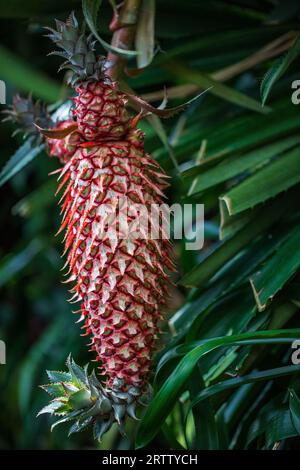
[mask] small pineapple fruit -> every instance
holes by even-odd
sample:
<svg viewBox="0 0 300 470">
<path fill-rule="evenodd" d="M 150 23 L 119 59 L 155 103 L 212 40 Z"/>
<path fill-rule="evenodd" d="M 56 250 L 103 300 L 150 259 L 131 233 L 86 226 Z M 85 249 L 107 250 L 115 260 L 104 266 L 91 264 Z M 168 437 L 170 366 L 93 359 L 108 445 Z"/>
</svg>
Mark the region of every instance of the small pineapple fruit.
<svg viewBox="0 0 300 470">
<path fill-rule="evenodd" d="M 7 109 L 2 112 L 7 115 L 2 122 L 10 121 L 18 126 L 14 134 L 22 133 L 24 138 L 32 138 L 32 145 L 40 145 L 45 138 L 39 131 L 39 129 L 49 128 L 50 132 L 55 134 L 63 129 L 67 129 L 74 125 L 74 119 L 66 119 L 57 123 L 51 116 L 47 109 L 46 104 L 39 101 L 34 102 L 31 96 L 24 98 L 17 94 L 13 98 L 13 104 Z M 73 154 L 80 137 L 75 129 L 66 139 L 62 139 L 48 138 L 46 149 L 50 156 L 58 158 L 64 164 Z"/>
<path fill-rule="evenodd" d="M 38 145 L 43 139 L 37 128 L 35 127 L 34 123 L 43 128 L 52 128 L 54 124 L 45 104 L 39 101 L 34 102 L 31 96 L 24 98 L 17 94 L 13 98 L 13 104 L 2 112 L 8 116 L 2 121 L 10 121 L 17 125 L 18 127 L 14 133 L 14 135 L 21 133 L 23 134 L 24 138 L 29 137 L 33 139 L 34 143 Z"/>
<path fill-rule="evenodd" d="M 167 272 L 175 269 L 171 257 L 171 243 L 166 237 L 154 238 L 126 236 L 118 237 L 112 229 L 112 220 L 117 220 L 120 213 L 126 218 L 125 222 L 132 227 L 138 219 L 136 203 L 150 212 L 153 206 L 157 207 L 162 204 L 167 177 L 156 161 L 144 151 L 144 134 L 134 127 L 136 120 L 130 118 L 127 112 L 125 95 L 118 90 L 118 85 L 106 75 L 103 58 L 95 54 L 93 40 L 80 32 L 76 18 L 73 13 L 66 22 L 57 21 L 57 30 L 50 29 L 50 37 L 62 51 L 57 54 L 67 59 L 62 68 L 71 70 L 69 81 L 76 91 L 74 119 L 78 127 L 76 132 L 79 137 L 75 151 L 60 172 L 60 189 L 65 187 L 62 199 L 63 222 L 60 230 L 65 230 L 65 250 L 70 277 L 67 281 L 74 282 L 72 301 L 81 303 L 80 311 L 86 333 L 91 336 L 91 350 L 96 351 L 96 360 L 100 362 L 100 369 L 105 381 L 105 387 L 97 388 L 105 398 L 109 416 L 103 425 L 103 409 L 92 416 L 100 430 L 107 429 L 112 422 L 120 423 L 120 416 L 133 415 L 139 399 L 147 392 L 151 360 L 157 337 L 161 311 L 166 302 L 169 281 Z M 75 417 L 81 420 L 79 412 Z M 83 417 L 88 418 L 84 411 Z"/>
</svg>

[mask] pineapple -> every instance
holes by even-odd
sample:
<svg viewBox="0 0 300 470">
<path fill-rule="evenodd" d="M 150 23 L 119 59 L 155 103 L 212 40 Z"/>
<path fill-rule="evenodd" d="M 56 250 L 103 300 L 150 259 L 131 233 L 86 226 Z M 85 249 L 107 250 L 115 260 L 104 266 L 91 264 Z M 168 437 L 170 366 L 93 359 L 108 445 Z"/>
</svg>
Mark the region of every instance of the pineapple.
<svg viewBox="0 0 300 470">
<path fill-rule="evenodd" d="M 69 129 L 74 123 L 73 119 L 68 119 L 58 122 L 52 119 L 45 104 L 38 101 L 34 102 L 31 96 L 24 98 L 16 94 L 13 98 L 13 104 L 7 109 L 2 112 L 7 115 L 3 121 L 10 121 L 18 126 L 14 134 L 22 133 L 24 138 L 31 137 L 33 145 L 38 145 L 43 141 L 44 137 L 38 130 L 42 128 L 49 128 L 51 133 L 55 133 L 65 129 Z M 80 135 L 74 131 L 65 139 L 47 139 L 47 150 L 50 156 L 58 158 L 64 164 L 73 154 L 75 150 L 75 142 L 77 146 Z"/>
<path fill-rule="evenodd" d="M 48 127 L 52 128 L 54 124 L 49 113 L 48 113 L 46 105 L 39 101 L 35 102 L 33 101 L 31 95 L 27 98 L 23 98 L 19 95 L 15 95 L 13 98 L 13 104 L 7 109 L 2 112 L 8 116 L 2 121 L 10 121 L 17 125 L 18 127 L 14 134 L 23 133 L 24 138 L 28 137 L 32 138 L 33 142 L 37 145 L 43 140 L 43 136 L 38 131 L 34 124 L 34 123 L 43 128 Z"/>
<path fill-rule="evenodd" d="M 93 381 L 93 391 L 87 377 L 82 378 L 77 393 L 84 387 L 89 398 L 86 405 L 75 409 L 71 402 L 58 413 L 55 405 L 45 410 L 55 414 L 68 413 L 76 420 L 74 430 L 87 418 L 86 409 L 105 401 L 107 412 L 103 412 L 102 405 L 95 409 L 86 422 L 94 425 L 95 434 L 99 437 L 116 421 L 122 428 L 126 415 L 135 416 L 135 408 L 143 396 L 148 393 L 148 385 L 152 354 L 156 346 L 159 319 L 168 294 L 168 272 L 174 270 L 170 241 L 163 237 L 156 239 L 134 237 L 130 231 L 118 238 L 112 227 L 112 221 L 119 220 L 118 215 L 123 215 L 130 226 L 138 221 L 138 213 L 134 208 L 136 203 L 149 210 L 163 202 L 164 190 L 167 186 L 165 173 L 144 149 L 144 134 L 134 127 L 137 120 L 130 117 L 126 109 L 126 96 L 118 90 L 117 83 L 110 80 L 106 73 L 104 59 L 95 54 L 95 45 L 91 38 L 81 34 L 76 17 L 72 13 L 66 23 L 56 21 L 57 31 L 50 28 L 50 37 L 62 51 L 56 53 L 66 59 L 62 67 L 71 70 L 69 82 L 75 90 L 74 118 L 78 129 L 62 139 L 62 150 L 71 145 L 72 151 L 59 173 L 63 219 L 60 231 L 65 231 L 65 248 L 69 276 L 66 282 L 74 282 L 71 302 L 81 302 L 79 312 L 85 334 L 90 336 L 90 346 L 100 364 L 99 371 L 103 378 L 101 386 Z M 66 401 L 65 390 L 69 386 L 57 387 L 63 393 L 55 398 L 55 402 Z M 119 221 L 115 227 L 122 232 Z"/>
</svg>

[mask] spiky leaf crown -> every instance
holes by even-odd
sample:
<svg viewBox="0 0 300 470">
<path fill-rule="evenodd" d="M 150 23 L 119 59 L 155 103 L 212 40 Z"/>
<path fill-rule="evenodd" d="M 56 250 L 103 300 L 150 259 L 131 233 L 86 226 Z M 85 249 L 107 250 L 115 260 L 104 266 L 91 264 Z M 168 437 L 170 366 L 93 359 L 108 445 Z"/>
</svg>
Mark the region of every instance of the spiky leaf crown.
<svg viewBox="0 0 300 470">
<path fill-rule="evenodd" d="M 42 137 L 34 123 L 43 128 L 52 128 L 54 124 L 45 104 L 39 101 L 33 102 L 31 95 L 27 98 L 22 98 L 19 94 L 13 97 L 13 104 L 7 109 L 2 112 L 7 115 L 2 121 L 10 121 L 18 125 L 18 129 L 14 132 L 14 136 L 18 133 L 23 133 L 24 137 L 33 136 L 38 144 L 42 139 Z"/>
<path fill-rule="evenodd" d="M 133 386 L 129 388 L 127 392 L 118 389 L 118 384 L 116 383 L 113 391 L 104 389 L 93 372 L 89 375 L 87 366 L 82 368 L 75 363 L 73 359 L 69 356 L 66 363 L 68 368 L 68 372 L 52 371 L 47 371 L 50 382 L 49 384 L 41 386 L 47 393 L 53 397 L 52 401 L 39 412 L 38 415 L 48 413 L 60 418 L 52 425 L 52 429 L 58 425 L 67 422 L 74 422 L 69 430 L 69 435 L 73 433 L 81 431 L 89 426 L 93 426 L 93 431 L 95 439 L 101 440 L 102 436 L 111 426 L 115 421 L 123 434 L 124 430 L 124 423 L 127 415 L 136 420 L 136 406 L 146 404 L 141 401 L 140 390 Z"/>
<path fill-rule="evenodd" d="M 88 36 L 80 30 L 79 25 L 73 11 L 66 22 L 55 20 L 57 30 L 49 27 L 45 28 L 51 32 L 47 36 L 63 51 L 53 51 L 49 55 L 57 55 L 66 59 L 59 70 L 66 69 L 70 70 L 71 74 L 67 81 L 73 86 L 79 81 L 84 82 L 94 80 L 99 80 L 103 78 L 103 72 L 105 64 L 104 57 L 95 54 L 95 43 L 92 34 Z"/>
</svg>

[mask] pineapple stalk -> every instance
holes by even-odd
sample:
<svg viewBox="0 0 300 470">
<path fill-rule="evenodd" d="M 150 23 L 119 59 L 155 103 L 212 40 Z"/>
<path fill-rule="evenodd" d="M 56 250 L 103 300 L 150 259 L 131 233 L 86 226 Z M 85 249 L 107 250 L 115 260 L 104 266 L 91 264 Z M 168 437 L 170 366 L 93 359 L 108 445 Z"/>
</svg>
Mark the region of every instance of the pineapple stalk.
<svg viewBox="0 0 300 470">
<path fill-rule="evenodd" d="M 111 21 L 110 29 L 114 32 L 112 40 L 112 46 L 129 49 L 131 48 L 134 38 L 136 26 L 138 18 L 141 0 L 128 0 L 123 3 L 120 12 L 116 11 L 112 23 Z M 122 72 L 126 64 L 126 59 L 111 52 L 108 55 L 107 59 L 110 66 L 107 73 L 112 79 L 117 80 Z"/>
</svg>

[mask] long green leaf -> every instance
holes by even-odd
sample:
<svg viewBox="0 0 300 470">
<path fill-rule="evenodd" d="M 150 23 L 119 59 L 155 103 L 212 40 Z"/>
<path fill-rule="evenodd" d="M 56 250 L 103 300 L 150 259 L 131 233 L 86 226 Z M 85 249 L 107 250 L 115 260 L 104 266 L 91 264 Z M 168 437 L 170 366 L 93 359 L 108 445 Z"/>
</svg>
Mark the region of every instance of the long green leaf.
<svg viewBox="0 0 300 470">
<path fill-rule="evenodd" d="M 30 139 L 24 143 L 10 159 L 3 168 L 0 174 L 0 187 L 20 171 L 30 162 L 38 155 L 41 153 L 44 148 L 44 145 L 37 146 L 32 148 L 32 143 Z"/>
<path fill-rule="evenodd" d="M 220 103 L 215 112 L 216 114 L 206 116 L 204 107 L 201 108 L 201 113 L 205 113 L 202 121 L 200 113 L 196 122 L 190 126 L 175 147 L 176 155 L 179 162 L 184 162 L 190 159 L 191 155 L 199 150 L 201 143 L 203 139 L 207 140 L 207 146 L 204 160 L 211 159 L 207 164 L 213 163 L 212 159 L 216 159 L 220 160 L 237 152 L 245 152 L 257 147 L 285 136 L 294 130 L 298 133 L 299 125 L 299 120 L 296 106 L 291 103 L 290 99 L 285 100 L 274 105 L 273 112 L 266 115 L 256 115 L 248 113 L 228 119 L 220 119 L 219 115 L 226 112 L 220 108 Z M 166 151 L 162 148 L 154 153 L 160 161 L 164 161 L 167 157 Z M 213 123 L 208 126 L 207 122 L 212 120 Z"/>
<path fill-rule="evenodd" d="M 172 331 L 176 331 L 179 335 L 185 333 L 187 329 L 195 330 L 191 326 L 196 318 L 198 318 L 208 307 L 212 308 L 216 300 L 222 301 L 222 297 L 242 283 L 246 281 L 248 284 L 249 275 L 255 271 L 259 265 L 263 262 L 278 249 L 288 236 L 287 230 L 291 227 L 286 223 L 285 227 L 280 227 L 276 230 L 272 230 L 262 238 L 253 243 L 238 257 L 210 284 L 209 288 L 205 289 L 197 299 L 188 301 L 177 311 L 174 314 L 169 321 Z M 241 305 L 246 306 L 244 301 Z M 238 306 L 241 303 L 237 301 Z"/>
<path fill-rule="evenodd" d="M 292 330 L 280 330 L 262 331 L 211 339 L 196 347 L 187 354 L 183 358 L 153 399 L 145 414 L 138 431 L 136 444 L 138 448 L 147 445 L 155 436 L 164 421 L 169 414 L 182 392 L 193 370 L 200 358 L 212 351 L 220 347 L 224 347 L 236 344 L 242 345 L 268 343 L 290 343 L 294 340 L 300 337 L 300 329 Z"/>
<path fill-rule="evenodd" d="M 168 67 L 168 70 L 173 73 L 177 77 L 179 77 L 189 83 L 193 83 L 204 89 L 210 89 L 209 92 L 225 100 L 242 107 L 250 109 L 250 110 L 265 114 L 269 112 L 271 108 L 264 107 L 257 101 L 240 92 L 214 80 L 209 75 L 202 72 L 191 69 L 181 64 L 172 62 Z"/>
<path fill-rule="evenodd" d="M 272 158 L 281 154 L 285 151 L 295 146 L 300 143 L 300 137 L 296 135 L 259 148 L 243 155 L 237 155 L 225 159 L 225 160 L 206 170 L 202 168 L 201 164 L 193 168 L 193 175 L 198 174 L 197 182 L 194 184 L 192 189 L 189 193 L 190 195 L 206 189 L 232 178 L 243 172 L 264 164 Z M 191 170 L 188 170 L 181 175 L 184 177 L 191 175 Z M 205 164 L 209 163 L 206 159 Z"/>
<path fill-rule="evenodd" d="M 257 304 L 259 310 L 262 311 L 266 308 L 268 304 L 278 292 L 293 275 L 300 266 L 300 251 L 296 248 L 300 246 L 300 225 L 297 225 L 288 238 L 271 258 L 263 267 L 260 271 L 254 274 L 250 279 L 250 281 Z"/>
<path fill-rule="evenodd" d="M 150 122 L 161 141 L 164 147 L 168 153 L 168 155 L 174 166 L 175 170 L 178 175 L 180 174 L 178 165 L 175 154 L 173 148 L 169 142 L 168 137 L 165 130 L 160 118 L 155 115 L 151 115 L 147 117 L 148 121 Z"/>
<path fill-rule="evenodd" d="M 206 400 L 205 403 L 198 404 L 192 409 L 195 429 L 195 433 L 194 442 L 191 448 L 210 450 L 215 450 L 219 448 L 218 435 L 218 430 L 215 413 L 209 400 Z M 192 401 L 200 388 L 204 388 L 205 386 L 200 370 L 196 367 L 191 376 L 189 383 L 189 391 Z"/>
<path fill-rule="evenodd" d="M 203 286 L 212 278 L 214 274 L 238 253 L 241 249 L 245 247 L 258 235 L 273 225 L 273 223 L 279 219 L 281 215 L 285 213 L 289 197 L 288 193 L 286 196 L 275 202 L 270 206 L 261 208 L 259 212 L 255 214 L 247 225 L 239 231 L 232 237 L 226 240 L 220 245 L 197 266 L 195 267 L 180 280 L 180 284 L 181 284 L 187 287 L 196 287 Z M 293 201 L 293 196 L 290 200 Z"/>
<path fill-rule="evenodd" d="M 240 230 L 248 223 L 250 222 L 254 215 L 254 213 L 259 210 L 256 208 L 247 210 L 234 215 L 230 215 L 226 204 L 223 200 L 219 200 L 220 218 L 219 237 L 221 241 L 232 236 L 236 234 Z"/>
<path fill-rule="evenodd" d="M 300 52 L 300 35 L 299 35 L 290 49 L 287 54 L 282 57 L 275 62 L 271 68 L 266 74 L 261 84 L 261 90 L 262 102 L 264 105 L 268 97 L 274 84 L 286 71 L 291 64 L 298 56 Z"/>
<path fill-rule="evenodd" d="M 290 390 L 290 402 L 289 404 L 291 416 L 292 421 L 299 435 L 300 435 L 300 400 L 295 391 L 296 390 Z"/>
<path fill-rule="evenodd" d="M 217 394 L 246 384 L 259 382 L 261 381 L 270 380 L 289 375 L 295 374 L 300 372 L 300 366 L 294 365 L 281 367 L 260 371 L 254 371 L 247 375 L 226 380 L 211 386 L 201 391 L 197 395 L 191 403 L 191 407 L 193 407 L 204 400 Z"/>
<path fill-rule="evenodd" d="M 246 179 L 221 197 L 221 200 L 225 202 L 227 206 L 230 216 L 246 210 L 275 196 L 300 182 L 300 174 L 298 170 L 300 163 L 300 149 L 297 148 L 283 155 Z"/>
</svg>

